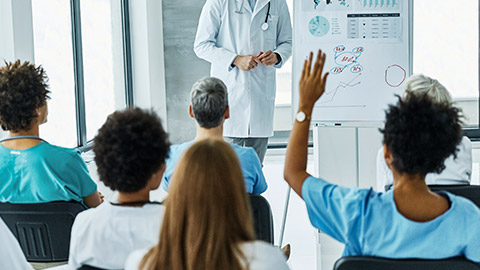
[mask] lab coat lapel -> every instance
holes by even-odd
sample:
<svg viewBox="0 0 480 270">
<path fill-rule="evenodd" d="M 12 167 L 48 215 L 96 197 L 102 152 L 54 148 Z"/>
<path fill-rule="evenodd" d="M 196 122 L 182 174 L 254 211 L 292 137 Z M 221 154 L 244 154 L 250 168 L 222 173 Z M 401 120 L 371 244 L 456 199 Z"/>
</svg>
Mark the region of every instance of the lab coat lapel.
<svg viewBox="0 0 480 270">
<path fill-rule="evenodd" d="M 252 10 L 251 10 L 249 1 L 247 0 L 235 0 L 236 8 L 238 8 L 242 7 L 242 10 L 243 12 L 247 11 L 248 13 L 252 14 Z"/>
<path fill-rule="evenodd" d="M 257 0 L 253 14 L 252 18 L 253 17 L 254 17 L 267 5 L 270 0 Z M 248 0 L 243 0 L 246 1 L 248 2 Z"/>
</svg>

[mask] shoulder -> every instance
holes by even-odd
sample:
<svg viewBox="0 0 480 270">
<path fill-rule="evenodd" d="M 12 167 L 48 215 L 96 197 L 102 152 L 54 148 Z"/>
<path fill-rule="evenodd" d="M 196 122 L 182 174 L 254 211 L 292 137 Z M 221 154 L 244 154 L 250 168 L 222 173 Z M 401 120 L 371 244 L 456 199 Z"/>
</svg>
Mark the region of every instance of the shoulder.
<svg viewBox="0 0 480 270">
<path fill-rule="evenodd" d="M 234 150 L 237 155 L 240 159 L 258 159 L 258 158 L 257 154 L 253 148 L 249 147 L 243 147 L 238 145 L 232 144 L 230 144 L 231 146 Z"/>
<path fill-rule="evenodd" d="M 104 217 L 109 211 L 109 207 L 111 206 L 108 202 L 104 202 L 94 208 L 90 208 L 79 213 L 76 217 L 74 223 L 73 227 L 85 227 L 94 222 L 99 218 Z"/>
<path fill-rule="evenodd" d="M 455 207 L 454 209 L 455 211 L 466 215 L 472 218 L 476 218 L 480 223 L 480 208 L 475 205 L 471 200 L 464 197 L 453 194 L 445 191 L 444 193 L 448 196 L 450 200 Z"/>
<path fill-rule="evenodd" d="M 80 153 L 81 152 L 76 149 L 72 148 L 67 148 L 50 144 L 45 142 L 42 146 L 42 151 L 44 151 L 48 154 L 53 156 L 58 159 L 63 159 L 67 158 L 83 162 L 83 160 L 81 157 Z"/>
<path fill-rule="evenodd" d="M 189 141 L 181 144 L 175 144 L 170 146 L 170 154 L 173 156 L 175 156 L 183 154 L 188 148 L 194 144 L 194 142 L 193 141 Z"/>
<path fill-rule="evenodd" d="M 136 250 L 130 253 L 130 254 L 127 258 L 125 265 L 125 270 L 138 270 L 139 268 L 140 263 L 143 258 L 149 250 L 150 249 L 142 249 L 140 250 Z"/>
<path fill-rule="evenodd" d="M 286 260 L 282 252 L 279 248 L 272 246 L 272 245 L 262 241 L 252 241 L 241 244 L 241 249 L 250 266 L 250 269 L 254 270 L 273 269 L 289 269 L 286 263 Z"/>
<path fill-rule="evenodd" d="M 464 136 L 463 136 L 460 143 L 459 142 L 459 146 L 458 144 L 460 150 L 469 151 L 471 152 L 472 146 L 471 140 L 468 137 Z"/>
</svg>

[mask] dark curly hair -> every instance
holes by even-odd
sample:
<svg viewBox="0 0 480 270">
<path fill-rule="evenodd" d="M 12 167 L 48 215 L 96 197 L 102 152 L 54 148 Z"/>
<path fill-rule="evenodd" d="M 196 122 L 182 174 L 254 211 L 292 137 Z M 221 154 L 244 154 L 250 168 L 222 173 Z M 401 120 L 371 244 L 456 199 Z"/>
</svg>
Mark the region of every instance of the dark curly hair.
<svg viewBox="0 0 480 270">
<path fill-rule="evenodd" d="M 104 184 L 114 190 L 129 193 L 138 191 L 145 187 L 153 174 L 158 171 L 168 156 L 170 144 L 168 140 L 168 136 L 161 125 L 161 121 L 155 112 L 137 108 L 130 108 L 123 111 L 119 111 L 115 112 L 109 116 L 104 124 L 99 130 L 97 135 L 94 139 L 94 144 L 93 149 L 100 179 Z"/>
<path fill-rule="evenodd" d="M 384 136 L 383 142 L 391 152 L 393 157 L 392 166 L 401 174 L 405 173 L 413 175 L 419 175 L 424 176 L 428 173 L 441 173 L 445 167 L 444 160 L 452 154 L 456 157 L 457 147 L 461 140 L 462 136 L 462 132 L 460 116 L 460 110 L 446 103 L 436 103 L 425 95 L 410 95 L 403 100 L 399 98 L 397 105 L 390 105 L 386 113 L 386 121 L 385 128 L 381 131 Z"/>
<path fill-rule="evenodd" d="M 18 131 L 30 129 L 34 120 L 38 117 L 36 110 L 44 106 L 49 98 L 48 81 L 47 76 L 44 70 L 41 66 L 36 67 L 32 64 L 28 62 L 21 63 L 19 59 L 15 63 L 5 62 L 6 66 L 0 68 L 0 124 L 3 130 L 18 132 Z"/>
</svg>

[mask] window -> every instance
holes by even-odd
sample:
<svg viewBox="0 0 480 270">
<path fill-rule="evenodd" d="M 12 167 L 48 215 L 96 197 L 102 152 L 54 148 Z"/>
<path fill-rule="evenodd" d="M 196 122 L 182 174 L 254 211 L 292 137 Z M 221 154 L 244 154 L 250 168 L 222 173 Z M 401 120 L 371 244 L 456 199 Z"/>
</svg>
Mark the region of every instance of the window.
<svg viewBox="0 0 480 270">
<path fill-rule="evenodd" d="M 35 63 L 44 67 L 48 75 L 51 93 L 48 122 L 40 127 L 41 136 L 52 143 L 66 147 L 85 146 L 89 140 L 93 139 L 98 129 L 105 121 L 107 116 L 114 111 L 132 104 L 131 100 L 127 101 L 127 97 L 131 97 L 131 88 L 127 82 L 131 77 L 127 63 L 129 59 L 128 23 L 127 0 L 32 0 L 32 12 L 33 16 Z"/>
<path fill-rule="evenodd" d="M 54 144 L 72 147 L 76 145 L 76 126 L 75 105 L 74 84 L 73 61 L 71 30 L 70 20 L 71 21 L 69 1 L 61 0 L 37 0 L 32 2 L 32 8 L 34 31 L 35 64 L 43 66 L 49 79 L 51 101 L 48 101 L 49 111 L 48 122 L 40 126 L 41 137 Z"/>
<path fill-rule="evenodd" d="M 101 127 L 105 121 L 107 116 L 114 111 L 125 107 L 124 73 L 123 66 L 122 29 L 121 7 L 119 0 L 81 0 L 81 11 L 83 56 L 85 91 L 85 103 L 87 140 L 93 139 L 97 130 Z"/>
<path fill-rule="evenodd" d="M 413 69 L 414 73 L 423 73 L 438 80 L 450 91 L 458 106 L 462 108 L 465 116 L 465 123 L 467 127 L 478 128 L 479 120 L 478 102 L 479 96 L 479 1 L 468 1 L 468 4 L 458 4 L 457 2 L 429 0 L 414 1 L 414 50 Z"/>
</svg>

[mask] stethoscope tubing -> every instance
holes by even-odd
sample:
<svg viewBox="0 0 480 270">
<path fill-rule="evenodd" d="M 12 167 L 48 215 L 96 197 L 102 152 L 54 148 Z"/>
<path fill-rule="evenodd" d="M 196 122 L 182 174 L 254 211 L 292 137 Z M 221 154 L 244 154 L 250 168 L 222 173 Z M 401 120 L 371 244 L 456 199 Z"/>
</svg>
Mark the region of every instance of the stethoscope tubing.
<svg viewBox="0 0 480 270">
<path fill-rule="evenodd" d="M 267 13 L 265 18 L 265 22 L 263 23 L 261 27 L 263 31 L 266 31 L 269 27 L 268 23 L 268 19 L 270 15 L 271 2 L 269 0 L 268 4 Z M 243 14 L 244 0 L 241 0 L 241 4 L 240 9 L 236 10 L 235 9 L 235 13 L 239 14 Z"/>
</svg>

